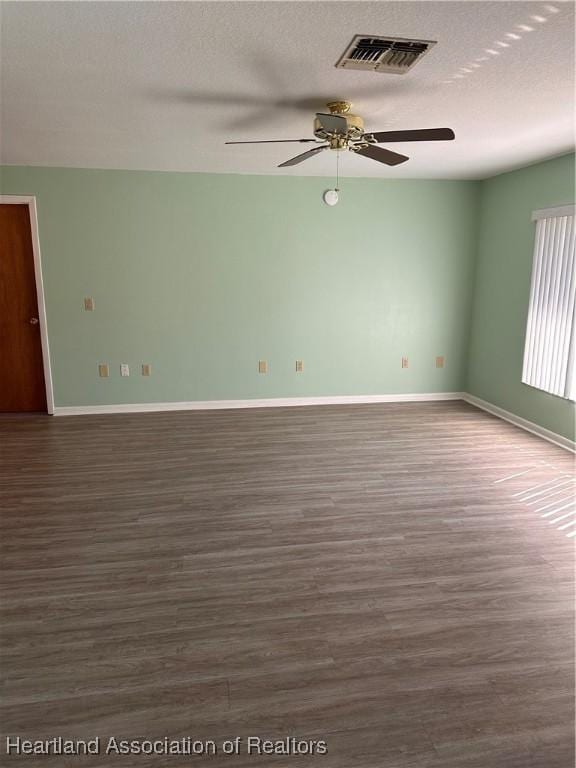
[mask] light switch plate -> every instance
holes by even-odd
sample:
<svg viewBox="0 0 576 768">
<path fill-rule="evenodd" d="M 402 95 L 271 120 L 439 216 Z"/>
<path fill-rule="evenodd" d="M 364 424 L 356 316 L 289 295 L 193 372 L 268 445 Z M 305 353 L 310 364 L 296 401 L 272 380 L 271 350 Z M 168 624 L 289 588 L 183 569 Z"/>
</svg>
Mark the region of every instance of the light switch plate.
<svg viewBox="0 0 576 768">
<path fill-rule="evenodd" d="M 94 299 L 91 297 L 88 297 L 84 298 L 84 307 L 85 311 L 94 311 L 95 307 Z"/>
<path fill-rule="evenodd" d="M 268 371 L 268 364 L 266 360 L 260 360 L 258 363 L 258 370 L 260 374 L 266 374 Z"/>
<path fill-rule="evenodd" d="M 127 364 L 121 364 L 120 368 L 120 372 L 122 377 L 128 377 L 130 374 L 129 365 Z"/>
<path fill-rule="evenodd" d="M 304 368 L 304 364 L 302 360 L 296 360 L 296 363 L 295 368 L 296 372 L 303 372 Z"/>
<path fill-rule="evenodd" d="M 149 364 L 142 364 L 142 376 L 150 376 L 151 374 L 151 365 Z"/>
<path fill-rule="evenodd" d="M 436 368 L 444 368 L 445 362 L 445 360 L 444 356 L 438 356 L 435 358 L 435 362 Z"/>
<path fill-rule="evenodd" d="M 98 367 L 99 376 L 103 378 L 109 377 L 109 368 L 108 364 L 99 364 Z"/>
<path fill-rule="evenodd" d="M 408 368 L 409 366 L 409 362 L 407 357 L 402 357 L 401 366 L 403 368 Z"/>
</svg>

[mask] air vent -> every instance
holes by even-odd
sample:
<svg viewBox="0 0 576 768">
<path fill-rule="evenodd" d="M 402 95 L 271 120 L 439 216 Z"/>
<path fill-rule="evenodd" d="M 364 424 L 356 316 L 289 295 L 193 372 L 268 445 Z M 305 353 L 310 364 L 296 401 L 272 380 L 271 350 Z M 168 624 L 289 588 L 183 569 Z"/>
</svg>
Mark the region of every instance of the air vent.
<svg viewBox="0 0 576 768">
<path fill-rule="evenodd" d="M 357 35 L 353 40 L 337 63 L 335 67 L 397 74 L 403 74 L 410 70 L 436 43 L 435 41 L 415 40 L 387 37 L 374 37 Z"/>
</svg>

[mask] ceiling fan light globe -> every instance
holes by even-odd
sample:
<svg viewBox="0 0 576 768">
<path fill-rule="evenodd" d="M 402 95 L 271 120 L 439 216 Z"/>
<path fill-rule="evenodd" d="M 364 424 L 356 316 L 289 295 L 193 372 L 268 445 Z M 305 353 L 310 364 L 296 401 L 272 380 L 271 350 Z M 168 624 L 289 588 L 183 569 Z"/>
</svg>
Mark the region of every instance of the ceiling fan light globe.
<svg viewBox="0 0 576 768">
<path fill-rule="evenodd" d="M 338 191 L 335 189 L 329 189 L 324 192 L 323 197 L 324 202 L 329 206 L 333 206 L 338 203 L 339 199 Z"/>
</svg>

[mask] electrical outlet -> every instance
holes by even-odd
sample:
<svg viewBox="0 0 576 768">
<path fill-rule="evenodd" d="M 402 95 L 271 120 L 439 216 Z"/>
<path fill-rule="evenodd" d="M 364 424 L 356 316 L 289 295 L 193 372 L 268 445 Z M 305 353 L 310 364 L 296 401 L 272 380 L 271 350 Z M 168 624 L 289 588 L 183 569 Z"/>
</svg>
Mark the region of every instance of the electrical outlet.
<svg viewBox="0 0 576 768">
<path fill-rule="evenodd" d="M 267 374 L 268 372 L 268 365 L 267 361 L 261 359 L 258 363 L 258 372 L 261 374 Z"/>
<path fill-rule="evenodd" d="M 303 372 L 304 368 L 304 364 L 302 360 L 296 360 L 295 370 L 300 373 Z"/>
<path fill-rule="evenodd" d="M 98 367 L 99 376 L 103 378 L 109 377 L 109 368 L 108 364 L 99 364 Z"/>
<path fill-rule="evenodd" d="M 120 368 L 120 372 L 122 377 L 127 377 L 130 375 L 130 371 L 129 366 L 128 364 L 121 364 Z"/>
<path fill-rule="evenodd" d="M 401 367 L 404 368 L 408 368 L 409 366 L 409 362 L 407 357 L 402 357 L 401 363 Z"/>
<path fill-rule="evenodd" d="M 88 297 L 84 298 L 84 307 L 85 311 L 94 311 L 95 307 L 94 299 L 91 297 Z"/>
<path fill-rule="evenodd" d="M 149 364 L 142 364 L 142 376 L 146 376 L 147 377 L 151 375 L 151 365 Z"/>
<path fill-rule="evenodd" d="M 445 359 L 444 356 L 437 356 L 435 359 L 435 364 L 436 368 L 444 368 L 445 363 Z"/>
</svg>

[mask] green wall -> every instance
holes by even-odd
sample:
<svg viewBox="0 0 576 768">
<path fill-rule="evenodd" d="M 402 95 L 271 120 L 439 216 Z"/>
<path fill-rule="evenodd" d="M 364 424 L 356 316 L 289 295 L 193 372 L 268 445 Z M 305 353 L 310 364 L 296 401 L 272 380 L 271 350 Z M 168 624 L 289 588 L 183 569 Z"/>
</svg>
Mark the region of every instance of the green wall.
<svg viewBox="0 0 576 768">
<path fill-rule="evenodd" d="M 530 216 L 533 210 L 574 202 L 574 155 L 566 155 L 559 158 L 495 177 L 482 183 L 479 216 L 479 237 L 472 330 L 471 334 L 467 391 L 477 396 L 573 440 L 574 438 L 574 404 L 564 399 L 547 394 L 521 383 L 525 330 L 528 308 L 535 228 Z"/>
<path fill-rule="evenodd" d="M 569 155 L 480 182 L 345 179 L 339 205 L 329 209 L 320 198 L 332 179 L 6 167 L 0 173 L 0 191 L 5 194 L 34 194 L 37 200 L 56 406 L 274 397 L 466 391 L 570 438 L 574 435 L 574 405 L 520 383 L 535 226 L 530 219 L 531 210 L 574 201 L 574 155 Z M 98 362 L 110 363 L 110 379 L 98 378 Z M 95 297 L 96 312 L 83 311 L 84 296 Z M 120 378 L 120 362 L 130 363 L 131 377 Z M 258 359 L 269 361 L 269 374 L 258 374 Z M 152 377 L 141 377 L 140 365 L 152 364 Z M 446 368 L 435 369 L 435 355 L 446 356 Z M 304 360 L 304 374 L 295 373 L 295 359 Z M 409 357 L 409 369 L 400 368 L 401 356 Z"/>
<path fill-rule="evenodd" d="M 460 391 L 464 383 L 472 290 L 479 185 L 475 182 L 344 179 L 340 205 L 330 209 L 321 202 L 321 192 L 333 184 L 332 179 L 4 167 L 0 187 L 3 194 L 34 194 L 37 200 L 56 406 L 270 397 Z M 111 378 L 98 379 L 97 363 L 111 364 Z M 96 312 L 84 312 L 83 297 L 95 298 Z M 269 374 L 257 373 L 258 359 L 269 360 Z M 131 377 L 120 378 L 120 362 L 131 364 Z M 139 375 L 142 362 L 153 365 L 150 379 Z M 435 355 L 446 356 L 446 368 L 435 369 Z M 305 372 L 295 373 L 295 359 L 304 360 Z M 401 356 L 409 357 L 409 369 L 401 369 Z"/>
</svg>

